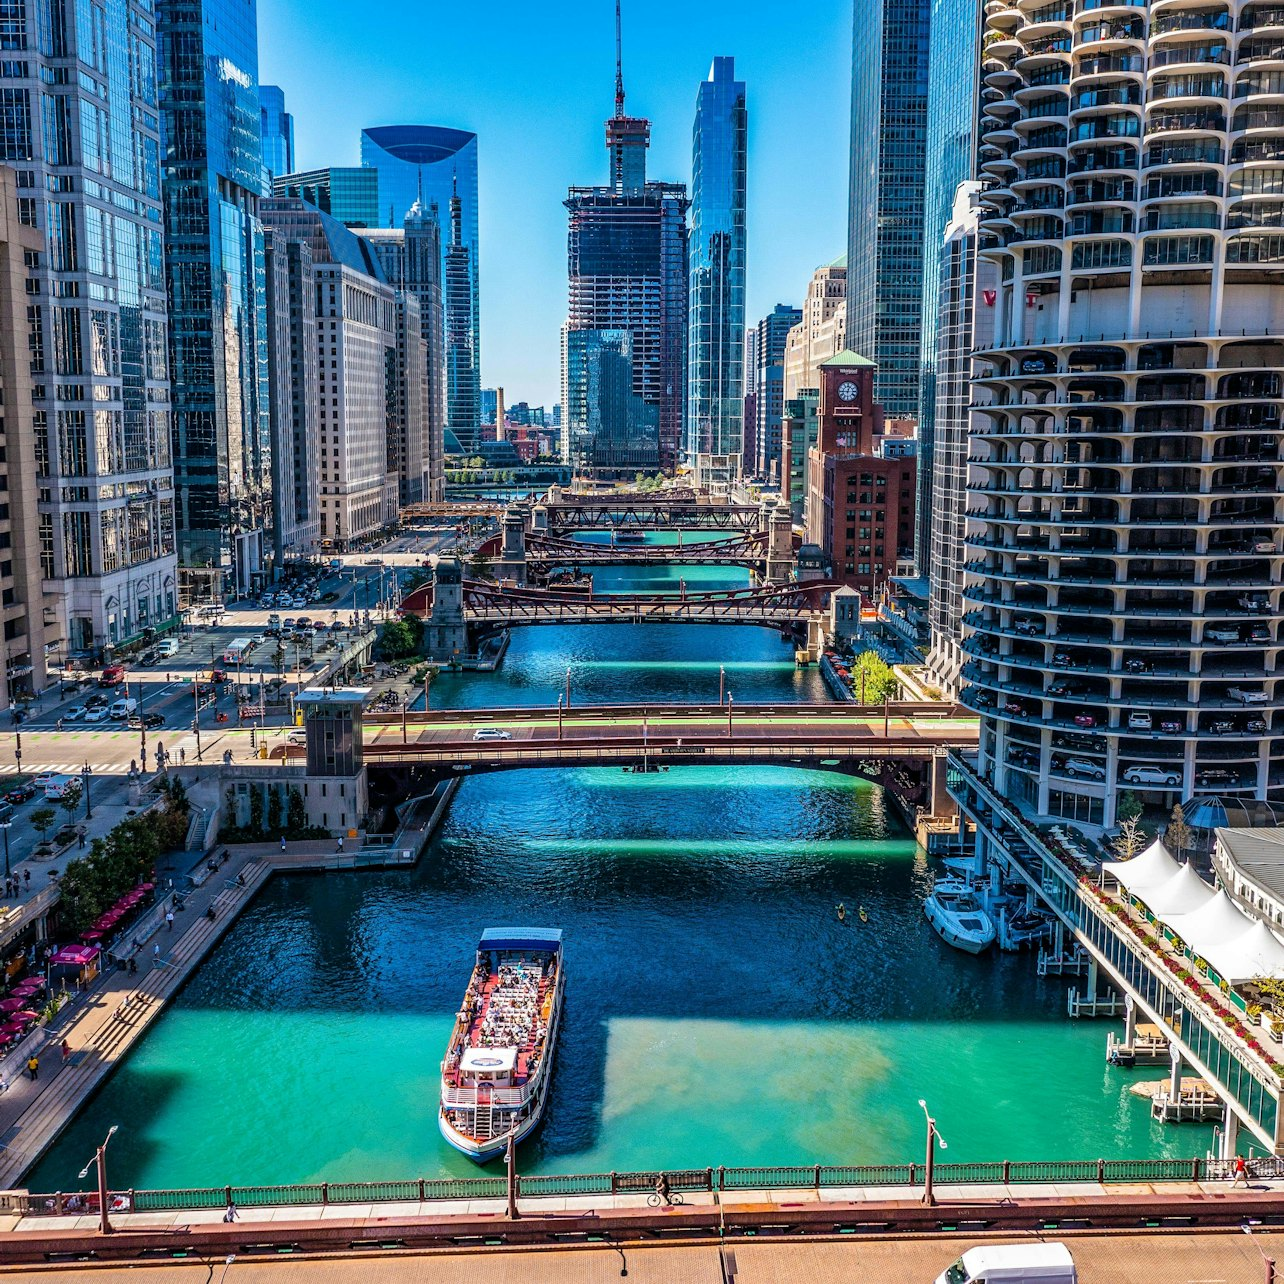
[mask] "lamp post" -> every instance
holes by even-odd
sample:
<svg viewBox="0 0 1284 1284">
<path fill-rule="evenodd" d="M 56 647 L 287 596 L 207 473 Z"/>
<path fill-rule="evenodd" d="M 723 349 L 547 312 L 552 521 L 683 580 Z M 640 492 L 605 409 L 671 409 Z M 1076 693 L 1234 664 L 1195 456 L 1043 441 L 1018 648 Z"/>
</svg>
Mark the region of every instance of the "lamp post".
<svg viewBox="0 0 1284 1284">
<path fill-rule="evenodd" d="M 557 701 L 558 719 L 558 741 L 563 740 L 563 695 L 559 692 Z"/>
<path fill-rule="evenodd" d="M 935 1203 L 933 1183 L 935 1160 L 935 1146 L 938 1141 L 942 1150 L 948 1149 L 945 1139 L 938 1132 L 935 1119 L 929 1113 L 924 1099 L 918 1099 L 925 1116 L 927 1125 L 925 1179 L 923 1202 L 930 1207 Z"/>
<path fill-rule="evenodd" d="M 568 664 L 565 677 L 565 703 L 568 710 L 571 706 L 571 670 Z"/>
<path fill-rule="evenodd" d="M 113 1229 L 110 1223 L 108 1213 L 108 1193 L 106 1173 L 106 1151 L 111 1138 L 118 1129 L 118 1125 L 112 1125 L 101 1145 L 96 1148 L 95 1155 L 79 1173 L 79 1178 L 84 1179 L 87 1175 L 91 1166 L 97 1165 L 98 1190 L 100 1206 L 100 1232 L 105 1235 L 112 1233 Z"/>
<path fill-rule="evenodd" d="M 733 696 L 729 691 L 727 694 L 727 733 L 729 740 L 733 734 L 733 726 L 732 722 L 733 712 Z"/>
<path fill-rule="evenodd" d="M 90 782 L 93 774 L 93 770 L 89 763 L 86 761 L 82 770 L 82 778 L 84 783 L 84 787 L 86 808 L 86 820 L 92 819 L 92 810 L 90 794 Z"/>
<path fill-rule="evenodd" d="M 3 832 L 4 838 L 5 872 L 6 881 L 11 877 L 9 835 L 9 830 L 13 822 L 9 821 L 0 822 L 0 828 Z"/>
<path fill-rule="evenodd" d="M 719 708 L 725 703 L 725 666 L 720 665 L 719 674 Z"/>
</svg>

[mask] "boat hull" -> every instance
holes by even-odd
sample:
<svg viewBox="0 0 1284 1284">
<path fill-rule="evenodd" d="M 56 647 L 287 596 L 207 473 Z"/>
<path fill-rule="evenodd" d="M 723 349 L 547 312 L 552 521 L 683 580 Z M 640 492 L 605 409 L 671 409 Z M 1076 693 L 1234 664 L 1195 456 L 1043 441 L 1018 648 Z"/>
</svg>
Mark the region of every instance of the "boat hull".
<svg viewBox="0 0 1284 1284">
<path fill-rule="evenodd" d="M 968 932 L 961 929 L 949 914 L 942 913 L 930 897 L 924 907 L 926 916 L 933 929 L 952 947 L 974 955 L 981 955 L 995 944 L 996 934 L 992 921 L 986 915 L 981 915 L 985 923 L 985 929 L 979 933 Z M 969 910 L 969 917 L 977 916 L 975 912 Z"/>
</svg>

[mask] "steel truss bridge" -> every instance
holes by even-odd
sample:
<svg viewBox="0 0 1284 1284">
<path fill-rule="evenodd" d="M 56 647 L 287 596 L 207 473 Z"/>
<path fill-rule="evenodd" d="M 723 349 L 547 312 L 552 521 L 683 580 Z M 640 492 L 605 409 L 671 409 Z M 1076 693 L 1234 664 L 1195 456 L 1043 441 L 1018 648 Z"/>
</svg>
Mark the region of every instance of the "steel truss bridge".
<svg viewBox="0 0 1284 1284">
<path fill-rule="evenodd" d="M 762 626 L 788 631 L 824 619 L 828 596 L 840 585 L 825 580 L 737 589 L 660 595 L 613 594 L 602 596 L 546 589 L 503 587 L 488 581 L 465 580 L 463 586 L 463 615 L 467 625 L 495 628 L 542 624 L 589 623 L 707 623 Z"/>
<path fill-rule="evenodd" d="M 761 525 L 762 511 L 761 506 L 703 502 L 691 499 L 671 499 L 662 495 L 651 497 L 601 497 L 565 495 L 556 501 L 543 501 L 542 506 L 546 511 L 549 531 L 625 528 L 649 530 L 695 529 L 756 532 Z"/>
<path fill-rule="evenodd" d="M 525 547 L 527 564 L 546 566 L 641 565 L 673 563 L 710 565 L 731 565 L 755 568 L 763 564 L 768 556 L 769 536 L 760 534 L 674 545 L 642 545 L 592 544 L 551 536 L 531 534 L 526 537 Z M 499 542 L 497 538 L 490 543 L 498 553 Z"/>
</svg>

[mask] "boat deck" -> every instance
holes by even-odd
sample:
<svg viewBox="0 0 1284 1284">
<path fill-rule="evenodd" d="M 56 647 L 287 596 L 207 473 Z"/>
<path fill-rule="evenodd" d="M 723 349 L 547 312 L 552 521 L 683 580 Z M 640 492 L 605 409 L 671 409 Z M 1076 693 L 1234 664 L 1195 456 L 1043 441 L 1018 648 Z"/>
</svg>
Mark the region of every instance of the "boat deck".
<svg viewBox="0 0 1284 1284">
<path fill-rule="evenodd" d="M 500 971 L 489 973 L 481 980 L 480 968 L 475 976 L 474 1005 L 462 1046 L 476 1048 L 495 1047 L 517 1049 L 515 1084 L 523 1087 L 537 1070 L 546 1034 L 554 972 L 546 962 L 536 978 L 534 964 L 521 965 L 502 964 Z M 455 1068 L 447 1077 L 457 1087 L 461 1079 Z"/>
</svg>

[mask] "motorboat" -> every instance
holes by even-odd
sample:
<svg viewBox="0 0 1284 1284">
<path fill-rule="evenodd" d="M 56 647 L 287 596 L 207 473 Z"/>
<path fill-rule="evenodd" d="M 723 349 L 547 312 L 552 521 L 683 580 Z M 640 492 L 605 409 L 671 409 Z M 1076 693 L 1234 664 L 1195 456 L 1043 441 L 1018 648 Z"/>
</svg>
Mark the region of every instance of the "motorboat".
<svg viewBox="0 0 1284 1284">
<path fill-rule="evenodd" d="M 979 954 L 988 949 L 996 940 L 996 928 L 993 920 L 971 888 L 960 879 L 942 879 L 937 882 L 924 904 L 925 914 L 930 924 L 948 944 L 970 953 Z"/>
</svg>

